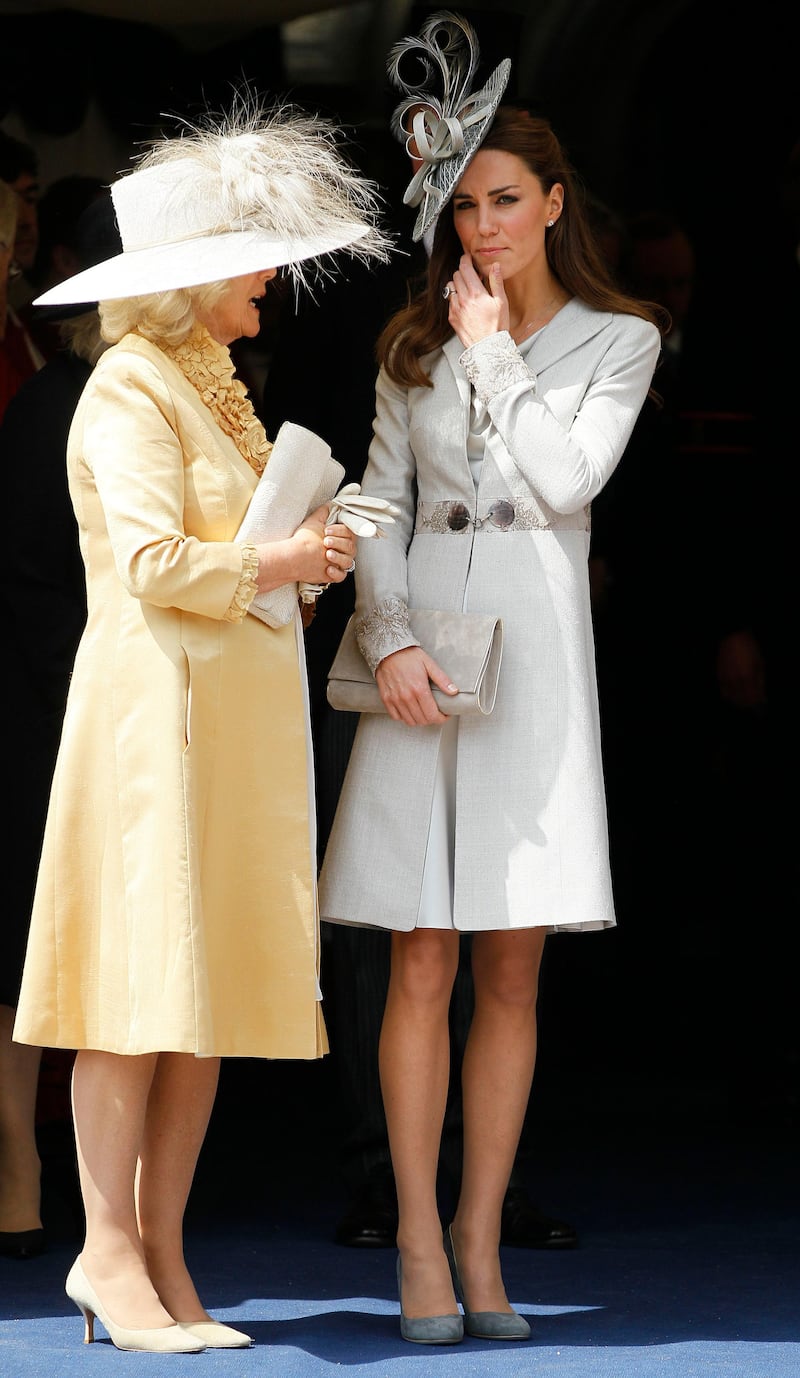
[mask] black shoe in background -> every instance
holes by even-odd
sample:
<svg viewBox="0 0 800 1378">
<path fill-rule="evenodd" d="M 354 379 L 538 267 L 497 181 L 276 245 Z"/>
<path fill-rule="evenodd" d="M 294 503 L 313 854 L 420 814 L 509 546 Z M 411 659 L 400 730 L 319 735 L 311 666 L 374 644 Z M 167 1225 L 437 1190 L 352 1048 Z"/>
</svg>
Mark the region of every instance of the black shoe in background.
<svg viewBox="0 0 800 1378">
<path fill-rule="evenodd" d="M 357 1194 L 336 1228 L 334 1237 L 336 1243 L 352 1247 L 395 1248 L 398 1223 L 397 1203 L 393 1177 L 391 1171 L 371 1176 Z"/>
<path fill-rule="evenodd" d="M 547 1249 L 570 1248 L 577 1246 L 578 1238 L 574 1227 L 564 1222 L 543 1215 L 532 1203 L 526 1191 L 520 1187 L 512 1186 L 507 1191 L 503 1204 L 501 1220 L 501 1244 L 514 1247 Z"/>
<path fill-rule="evenodd" d="M 23 1231 L 8 1232 L 0 1230 L 0 1255 L 20 1260 L 36 1257 L 46 1250 L 46 1243 L 43 1229 L 40 1227 Z"/>
<path fill-rule="evenodd" d="M 369 1178 L 356 1195 L 336 1228 L 335 1243 L 351 1247 L 395 1248 L 398 1223 L 396 1194 L 392 1175 L 380 1173 Z M 501 1220 L 501 1244 L 514 1247 L 547 1249 L 572 1248 L 578 1245 L 577 1232 L 571 1224 L 544 1215 L 536 1208 L 523 1188 L 513 1186 L 508 1189 L 504 1201 Z"/>
</svg>

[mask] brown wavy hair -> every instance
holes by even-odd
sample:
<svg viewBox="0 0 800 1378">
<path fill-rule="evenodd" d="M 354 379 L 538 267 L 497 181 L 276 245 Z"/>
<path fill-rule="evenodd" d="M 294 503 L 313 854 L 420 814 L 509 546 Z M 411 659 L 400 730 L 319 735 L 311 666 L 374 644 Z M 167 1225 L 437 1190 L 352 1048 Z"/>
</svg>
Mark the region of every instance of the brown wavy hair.
<svg viewBox="0 0 800 1378">
<path fill-rule="evenodd" d="M 522 160 L 539 181 L 546 195 L 556 182 L 564 186 L 564 205 L 560 216 L 546 236 L 545 245 L 549 268 L 565 291 L 595 309 L 636 316 L 654 323 L 663 335 L 669 327 L 669 317 L 662 306 L 627 295 L 615 283 L 592 232 L 576 174 L 548 121 L 521 109 L 501 105 L 479 148 L 509 153 Z M 376 342 L 376 356 L 394 382 L 408 386 L 433 386 L 421 360 L 444 343 L 452 334 L 443 289 L 463 251 L 453 223 L 452 197 L 439 216 L 426 272 L 410 284 L 408 303 L 390 318 Z"/>
</svg>

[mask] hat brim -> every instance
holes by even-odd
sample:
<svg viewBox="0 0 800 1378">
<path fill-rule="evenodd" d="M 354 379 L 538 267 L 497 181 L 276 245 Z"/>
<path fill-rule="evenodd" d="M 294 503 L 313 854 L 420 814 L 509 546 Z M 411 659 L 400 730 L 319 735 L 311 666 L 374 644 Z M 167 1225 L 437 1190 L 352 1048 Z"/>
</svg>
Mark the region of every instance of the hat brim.
<svg viewBox="0 0 800 1378">
<path fill-rule="evenodd" d="M 65 303 L 49 306 L 37 307 L 36 322 L 43 322 L 59 324 L 89 313 L 97 308 L 98 303 L 94 300 L 90 302 L 73 303 L 69 304 Z M 34 301 L 31 305 L 38 305 Z"/>
<path fill-rule="evenodd" d="M 338 233 L 289 241 L 276 239 L 259 230 L 229 232 L 123 252 L 79 273 L 49 289 L 34 300 L 33 305 L 46 307 L 78 303 L 88 303 L 132 297 L 224 280 L 320 257 L 356 243 L 369 233 L 369 227 L 361 223 L 342 224 Z"/>
<path fill-rule="evenodd" d="M 447 204 L 471 160 L 479 149 L 491 125 L 492 120 L 507 86 L 511 71 L 510 59 L 503 59 L 482 88 L 474 97 L 475 102 L 486 109 L 485 117 L 479 123 L 463 128 L 464 142 L 459 152 L 435 165 L 431 172 L 433 190 L 424 192 L 418 215 L 412 233 L 412 240 L 419 242 Z"/>
</svg>

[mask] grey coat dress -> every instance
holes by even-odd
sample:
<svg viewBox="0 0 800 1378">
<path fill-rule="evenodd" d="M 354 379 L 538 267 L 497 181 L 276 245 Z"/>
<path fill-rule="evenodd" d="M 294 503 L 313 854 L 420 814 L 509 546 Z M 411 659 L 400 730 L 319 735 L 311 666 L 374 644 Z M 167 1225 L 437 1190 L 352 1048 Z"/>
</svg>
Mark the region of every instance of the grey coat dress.
<svg viewBox="0 0 800 1378">
<path fill-rule="evenodd" d="M 522 353 L 505 331 L 464 350 L 455 335 L 427 360 L 434 387 L 401 388 L 379 374 L 374 434 L 362 485 L 364 493 L 389 498 L 402 512 L 383 538 L 359 541 L 355 596 L 359 644 L 372 670 L 390 652 L 415 643 L 407 619 L 407 607 L 477 610 L 502 616 L 505 649 L 493 714 L 457 719 L 452 922 L 461 931 L 541 926 L 551 931 L 604 928 L 614 923 L 588 574 L 591 504 L 618 464 L 651 383 L 661 344 L 656 327 L 636 317 L 593 311 L 573 298 Z M 409 727 L 380 713 L 360 719 L 320 877 L 320 913 L 327 921 L 408 930 L 417 924 L 442 727 Z M 477 489 L 467 456 L 476 405 L 484 447 Z"/>
</svg>

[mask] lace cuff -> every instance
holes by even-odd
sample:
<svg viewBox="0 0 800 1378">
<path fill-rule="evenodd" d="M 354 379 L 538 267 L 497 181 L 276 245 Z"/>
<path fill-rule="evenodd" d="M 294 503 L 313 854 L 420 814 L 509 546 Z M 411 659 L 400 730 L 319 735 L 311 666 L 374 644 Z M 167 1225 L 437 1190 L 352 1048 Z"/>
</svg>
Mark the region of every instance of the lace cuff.
<svg viewBox="0 0 800 1378">
<path fill-rule="evenodd" d="M 239 622 L 243 620 L 257 591 L 258 561 L 258 555 L 255 547 L 250 545 L 242 545 L 242 572 L 232 602 L 225 614 L 224 620 L 232 622 Z"/>
<path fill-rule="evenodd" d="M 369 616 L 361 620 L 356 628 L 356 641 L 373 675 L 382 659 L 393 652 L 408 646 L 420 644 L 411 632 L 407 605 L 399 598 L 389 598 L 377 606 Z"/>
<path fill-rule="evenodd" d="M 480 401 L 486 404 L 497 394 L 514 384 L 522 382 L 536 387 L 536 375 L 531 372 L 508 331 L 501 331 L 471 346 L 462 353 L 459 360 Z"/>
</svg>

